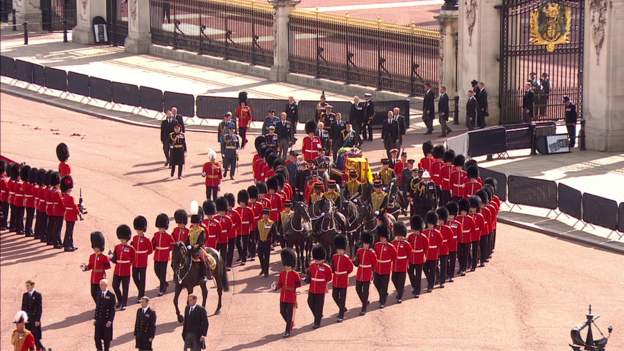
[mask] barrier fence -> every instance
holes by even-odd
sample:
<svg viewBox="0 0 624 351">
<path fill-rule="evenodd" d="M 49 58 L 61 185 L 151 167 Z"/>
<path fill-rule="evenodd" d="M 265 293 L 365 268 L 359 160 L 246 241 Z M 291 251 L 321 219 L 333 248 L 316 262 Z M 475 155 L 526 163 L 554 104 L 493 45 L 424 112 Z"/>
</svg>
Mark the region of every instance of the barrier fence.
<svg viewBox="0 0 624 351">
<path fill-rule="evenodd" d="M 196 116 L 203 119 L 216 118 L 220 120 L 227 111 L 235 112 L 239 100 L 234 97 L 204 96 L 196 96 L 189 94 L 159 90 L 154 88 L 112 81 L 79 73 L 70 72 L 25 61 L 5 56 L 0 56 L 0 75 L 52 89 L 98 100 L 161 112 L 175 105 L 182 115 L 190 117 Z M 248 100 L 254 112 L 255 120 L 263 120 L 267 112 L 272 110 L 278 113 L 286 110 L 287 100 L 283 99 L 252 99 Z M 374 123 L 376 127 L 380 126 L 388 111 L 395 107 L 399 107 L 402 115 L 406 116 L 409 125 L 409 100 L 392 100 L 390 101 L 375 101 L 375 114 Z M 314 119 L 315 111 L 318 101 L 303 100 L 298 102 L 299 112 L 299 123 Z M 328 101 L 334 108 L 335 112 L 341 112 L 344 120 L 348 120 L 351 108 L 351 103 L 347 101 Z"/>
</svg>

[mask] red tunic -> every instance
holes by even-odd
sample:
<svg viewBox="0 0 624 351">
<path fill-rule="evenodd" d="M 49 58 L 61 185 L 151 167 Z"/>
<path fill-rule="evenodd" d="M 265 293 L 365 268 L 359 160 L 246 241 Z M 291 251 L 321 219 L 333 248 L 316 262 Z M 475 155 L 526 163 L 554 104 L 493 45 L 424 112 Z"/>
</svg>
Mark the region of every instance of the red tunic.
<svg viewBox="0 0 624 351">
<path fill-rule="evenodd" d="M 377 263 L 377 258 L 376 254 L 374 250 L 370 248 L 369 249 L 359 248 L 356 253 L 357 258 L 358 262 L 358 268 L 356 274 L 356 280 L 363 282 L 371 282 L 373 275 L 373 270 Z"/>
<path fill-rule="evenodd" d="M 19 181 L 14 181 L 12 187 L 13 191 L 12 204 L 18 207 L 23 207 L 24 196 L 23 195 L 23 182 Z"/>
<path fill-rule="evenodd" d="M 33 186 L 32 184 L 28 182 L 24 182 L 23 185 L 23 197 L 24 195 L 23 207 L 32 208 L 34 208 L 34 201 Z"/>
<path fill-rule="evenodd" d="M 319 152 L 322 148 L 321 142 L 319 138 L 315 136 L 311 137 L 306 135 L 303 140 L 303 145 L 302 150 L 303 156 L 305 161 L 310 162 L 314 160 L 319 157 Z"/>
<path fill-rule="evenodd" d="M 393 272 L 407 272 L 409 259 L 409 256 L 412 250 L 412 245 L 406 240 L 400 240 L 395 239 L 392 243 L 396 250 L 397 254 L 396 258 L 393 265 Z"/>
<path fill-rule="evenodd" d="M 64 209 L 64 220 L 68 222 L 73 222 L 77 221 L 80 213 L 78 206 L 75 202 L 73 197 L 69 194 L 66 193 L 62 194 L 62 202 Z"/>
<path fill-rule="evenodd" d="M 259 221 L 262 215 L 263 206 L 261 202 L 253 201 L 255 202 L 250 202 L 250 207 L 252 208 L 254 216 L 254 220 L 252 225 L 251 227 L 251 231 L 256 230 L 258 221 Z"/>
<path fill-rule="evenodd" d="M 46 213 L 47 204 L 48 188 L 44 186 L 41 186 L 39 190 L 37 207 L 37 211 L 39 211 L 43 213 Z"/>
<path fill-rule="evenodd" d="M 146 268 L 148 263 L 148 257 L 153 251 L 153 247 L 151 242 L 148 237 L 142 236 L 137 235 L 132 238 L 131 245 L 135 249 L 135 254 L 133 263 L 133 267 L 138 268 Z"/>
<path fill-rule="evenodd" d="M 227 244 L 229 236 L 229 234 L 232 229 L 233 224 L 230 216 L 217 214 L 213 218 L 219 223 L 221 230 L 217 237 L 217 244 Z"/>
<path fill-rule="evenodd" d="M 250 235 L 251 229 L 254 224 L 255 219 L 254 212 L 251 208 L 247 207 L 237 207 L 235 210 L 238 214 L 241 220 L 240 231 L 240 236 L 246 236 Z"/>
<path fill-rule="evenodd" d="M 241 128 L 247 128 L 248 124 L 252 121 L 252 110 L 250 106 L 246 106 L 245 108 L 241 108 L 240 104 L 236 110 L 235 114 L 238 119 L 238 126 Z"/>
<path fill-rule="evenodd" d="M 483 215 L 479 213 L 476 213 L 470 216 L 473 218 L 475 224 L 471 236 L 471 242 L 474 242 L 479 241 L 480 237 L 484 235 L 483 233 L 485 229 L 485 223 Z"/>
<path fill-rule="evenodd" d="M 456 252 L 458 248 L 459 237 L 461 236 L 462 231 L 462 227 L 461 223 L 457 220 L 453 219 L 452 221 L 449 221 L 448 225 L 450 226 L 453 232 L 453 233 L 452 237 L 448 240 L 447 247 L 448 245 L 449 252 Z"/>
<path fill-rule="evenodd" d="M 484 219 L 484 229 L 482 232 L 481 236 L 487 235 L 491 233 L 492 231 L 492 220 L 493 214 L 491 211 L 491 207 L 486 206 L 481 209 L 480 213 L 483 215 Z"/>
<path fill-rule="evenodd" d="M 467 182 L 467 176 L 465 171 L 459 167 L 455 167 L 451 172 L 450 177 L 451 195 L 456 198 L 463 197 L 464 182 Z"/>
<path fill-rule="evenodd" d="M 7 202 L 8 196 L 8 180 L 9 178 L 2 176 L 0 179 L 0 202 Z"/>
<path fill-rule="evenodd" d="M 162 232 L 158 231 L 154 235 L 152 239 L 152 244 L 154 252 L 153 258 L 155 262 L 169 262 L 170 254 L 172 247 L 175 243 L 174 239 L 170 234 L 166 232 Z"/>
<path fill-rule="evenodd" d="M 285 183 L 284 186 L 284 192 L 286 195 L 287 199 L 292 200 L 293 196 L 293 189 L 290 183 Z"/>
<path fill-rule="evenodd" d="M 71 169 L 69 165 L 65 162 L 60 162 L 58 168 L 59 173 L 61 178 L 65 176 L 71 175 Z"/>
<path fill-rule="evenodd" d="M 487 207 L 489 208 L 491 213 L 492 213 L 491 224 L 491 231 L 497 230 L 496 229 L 497 223 L 497 219 L 499 208 L 494 200 L 493 201 L 489 203 Z"/>
<path fill-rule="evenodd" d="M 115 261 L 114 275 L 122 277 L 131 276 L 131 268 L 134 261 L 135 255 L 135 249 L 131 246 L 127 244 L 120 244 L 115 245 L 114 252 Z"/>
<path fill-rule="evenodd" d="M 34 336 L 29 330 L 27 334 L 26 333 L 27 328 L 24 332 L 25 336 L 24 337 L 22 341 L 21 339 L 21 347 L 19 347 L 19 350 L 15 349 L 18 351 L 26 351 L 35 350 L 36 346 L 36 342 Z M 16 347 L 20 345 L 18 340 L 18 345 L 15 345 Z M 12 336 L 13 339 L 13 336 L 17 331 L 17 329 Z"/>
<path fill-rule="evenodd" d="M 452 238 L 453 236 L 453 232 L 452 228 L 448 225 L 444 224 L 446 225 L 439 226 L 435 228 L 439 230 L 442 235 L 442 245 L 440 246 L 439 255 L 441 256 L 445 256 L 449 254 L 449 242 L 453 240 Z"/>
<path fill-rule="evenodd" d="M 442 160 L 438 159 L 434 159 L 432 162 L 431 166 L 430 175 L 432 180 L 435 184 L 439 186 L 441 185 L 441 181 L 440 172 L 443 164 L 444 164 Z"/>
<path fill-rule="evenodd" d="M 375 267 L 375 273 L 382 275 L 389 275 L 392 271 L 392 263 L 396 260 L 397 254 L 396 249 L 389 243 L 383 243 L 379 242 L 374 245 L 374 249 L 377 257 L 377 263 Z"/>
<path fill-rule="evenodd" d="M 472 234 L 475 229 L 475 225 L 474 220 L 471 216 L 465 215 L 459 215 L 454 219 L 461 224 L 462 231 L 459 237 L 459 243 L 463 244 L 467 244 L 471 242 Z"/>
<path fill-rule="evenodd" d="M 65 208 L 62 201 L 61 194 L 59 189 L 54 188 L 49 194 L 48 203 L 48 208 L 46 212 L 51 216 L 58 217 L 64 217 Z"/>
<path fill-rule="evenodd" d="M 348 283 L 349 275 L 353 270 L 353 263 L 350 257 L 346 254 L 342 255 L 335 254 L 332 258 L 332 268 L 334 273 L 332 283 L 333 288 L 348 288 Z"/>
<path fill-rule="evenodd" d="M 426 259 L 426 252 L 429 246 L 429 242 L 427 236 L 419 232 L 412 232 L 407 238 L 408 242 L 410 243 L 412 248 L 411 252 L 409 256 L 409 264 L 414 265 L 421 265 L 425 263 Z"/>
<path fill-rule="evenodd" d="M 217 162 L 207 162 L 203 165 L 202 174 L 205 174 L 205 185 L 209 187 L 217 187 L 220 185 L 222 177 L 222 170 L 221 165 Z"/>
<path fill-rule="evenodd" d="M 230 218 L 232 222 L 232 226 L 229 232 L 228 233 L 228 238 L 229 240 L 234 239 L 238 236 L 240 236 L 241 227 L 242 223 L 242 220 L 238 212 L 234 210 L 230 210 L 227 214 Z"/>
<path fill-rule="evenodd" d="M 477 181 L 477 179 L 474 179 L 468 178 L 464 184 L 463 189 L 463 197 L 467 197 L 471 196 L 475 194 L 482 188 L 482 184 Z"/>
<path fill-rule="evenodd" d="M 175 243 L 180 242 L 186 243 L 187 240 L 189 236 L 189 229 L 185 227 L 175 227 L 172 232 L 172 237 Z"/>
<path fill-rule="evenodd" d="M 282 207 L 282 203 L 281 199 L 278 194 L 274 193 L 272 194 L 267 194 L 267 198 L 270 204 L 270 213 L 269 217 L 272 221 L 277 222 L 279 218 L 279 213 L 280 215 Z"/>
<path fill-rule="evenodd" d="M 451 189 L 450 175 L 454 167 L 452 164 L 446 163 L 441 166 L 440 175 L 441 187 L 443 190 L 450 191 Z"/>
<path fill-rule="evenodd" d="M 332 269 L 328 264 L 324 263 L 313 262 L 309 267 L 309 271 L 308 273 L 310 280 L 309 294 L 323 294 L 327 292 L 327 285 L 332 279 Z"/>
<path fill-rule="evenodd" d="M 395 164 L 394 165 L 394 170 L 397 180 L 397 184 L 402 184 L 402 174 L 405 167 L 405 165 L 401 160 L 397 160 Z"/>
<path fill-rule="evenodd" d="M 218 221 L 213 218 L 209 219 L 204 219 L 202 223 L 206 231 L 206 240 L 204 246 L 216 249 L 219 234 L 221 236 L 221 227 Z"/>
<path fill-rule="evenodd" d="M 434 160 L 435 160 L 432 155 L 430 155 L 423 157 L 419 162 L 418 167 L 421 169 L 423 169 L 429 172 L 431 172 L 431 167 Z"/>
<path fill-rule="evenodd" d="M 260 182 L 264 180 L 264 172 L 263 174 L 264 166 L 264 160 L 259 154 L 255 154 L 252 163 L 252 169 L 255 182 Z"/>
<path fill-rule="evenodd" d="M 443 238 L 441 233 L 436 229 L 426 229 L 421 232 L 428 238 L 428 243 L 429 245 L 427 249 L 426 254 L 427 261 L 437 261 L 439 257 L 440 249 L 442 245 Z"/>
<path fill-rule="evenodd" d="M 88 263 L 86 270 L 91 270 L 91 275 L 90 280 L 91 284 L 98 284 L 101 280 L 106 278 L 106 270 L 111 269 L 109 258 L 105 255 L 101 253 L 97 254 L 94 253 L 90 255 Z"/>
<path fill-rule="evenodd" d="M 301 286 L 301 278 L 298 272 L 292 271 L 282 271 L 279 275 L 279 277 L 276 285 L 276 289 L 280 289 L 280 302 L 296 304 L 297 300 L 296 295 L 296 289 Z"/>
</svg>

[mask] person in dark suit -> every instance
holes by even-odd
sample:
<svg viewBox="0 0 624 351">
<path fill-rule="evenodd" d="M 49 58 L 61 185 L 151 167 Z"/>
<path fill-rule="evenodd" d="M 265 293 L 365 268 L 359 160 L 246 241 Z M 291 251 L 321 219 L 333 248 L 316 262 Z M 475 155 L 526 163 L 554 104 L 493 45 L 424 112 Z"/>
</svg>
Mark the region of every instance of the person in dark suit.
<svg viewBox="0 0 624 351">
<path fill-rule="evenodd" d="M 171 108 L 171 112 L 174 119 L 180 124 L 182 133 L 183 132 L 185 132 L 185 127 L 183 117 L 181 114 L 178 114 L 178 111 L 176 106 L 172 106 Z"/>
<path fill-rule="evenodd" d="M 540 84 L 542 88 L 540 97 L 539 106 L 539 116 L 546 116 L 549 98 L 550 90 L 551 88 L 550 83 L 549 74 L 544 71 L 541 75 Z"/>
<path fill-rule="evenodd" d="M 27 292 L 24 293 L 22 297 L 21 310 L 27 313 L 28 317 L 28 321 L 26 324 L 26 328 L 33 334 L 37 348 L 38 349 L 45 349 L 41 342 L 42 336 L 41 326 L 42 306 L 42 296 L 39 292 L 35 291 L 35 284 L 33 281 L 29 280 L 25 283 Z"/>
<path fill-rule="evenodd" d="M 533 85 L 528 81 L 525 85 L 525 93 L 523 97 L 522 107 L 523 111 L 523 116 L 524 122 L 530 123 L 534 116 L 535 94 Z"/>
<path fill-rule="evenodd" d="M 96 350 L 101 351 L 108 351 L 110 347 L 110 343 L 113 336 L 113 322 L 115 315 L 115 308 L 116 302 L 115 295 L 108 290 L 108 282 L 106 279 L 102 279 L 99 284 L 100 290 L 96 296 L 96 305 L 94 317 Z"/>
<path fill-rule="evenodd" d="M 352 124 L 353 128 L 357 134 L 361 134 L 363 124 L 366 112 L 364 108 L 364 104 L 360 103 L 359 96 L 354 96 L 349 115 L 349 120 Z"/>
<path fill-rule="evenodd" d="M 292 134 L 291 136 L 291 140 L 295 138 L 295 135 L 299 117 L 298 112 L 298 104 L 292 96 L 289 96 L 285 111 L 287 114 L 287 118 L 289 122 L 290 120 L 291 126 L 291 130 Z"/>
<path fill-rule="evenodd" d="M 565 120 L 566 126 L 569 136 L 569 145 L 570 149 L 574 148 L 576 140 L 576 131 L 577 119 L 578 117 L 576 107 L 571 101 L 569 96 L 564 96 L 563 100 L 565 107 Z"/>
<path fill-rule="evenodd" d="M 134 330 L 135 342 L 135 347 L 141 351 L 152 351 L 152 343 L 155 335 L 156 321 L 156 312 L 149 307 L 149 298 L 146 296 L 142 296 L 140 300 L 141 307 L 137 310 Z"/>
<path fill-rule="evenodd" d="M 423 104 L 423 121 L 427 128 L 427 132 L 424 134 L 432 134 L 433 130 L 433 121 L 435 117 L 435 93 L 432 91 L 431 84 L 427 83 L 426 82 L 425 87 L 426 91 L 424 95 Z"/>
<path fill-rule="evenodd" d="M 388 117 L 384 121 L 382 127 L 382 138 L 384 142 L 384 147 L 386 150 L 388 160 L 391 158 L 390 150 L 397 148 L 399 142 L 400 132 L 399 123 L 394 117 L 393 111 L 388 111 Z"/>
<path fill-rule="evenodd" d="M 166 113 L 166 118 L 161 121 L 160 132 L 160 139 L 162 143 L 163 147 L 163 151 L 166 159 L 165 166 L 168 166 L 170 162 L 170 153 L 171 143 L 169 138 L 170 134 L 174 129 L 175 121 L 176 121 L 169 109 Z"/>
<path fill-rule="evenodd" d="M 474 129 L 475 124 L 477 116 L 478 104 L 473 90 L 468 90 L 467 93 L 468 98 L 466 104 L 466 120 L 467 128 L 470 130 Z"/>
<path fill-rule="evenodd" d="M 185 309 L 184 316 L 184 321 L 182 335 L 184 342 L 184 350 L 199 351 L 205 347 L 205 339 L 207 335 L 209 324 L 206 310 L 201 306 L 197 304 L 197 296 L 191 293 L 188 297 L 188 304 Z"/>
<path fill-rule="evenodd" d="M 372 98 L 372 94 L 366 92 L 364 95 L 365 100 L 363 109 L 364 111 L 364 117 L 362 127 L 362 140 L 366 140 L 371 141 L 373 140 L 373 124 L 375 113 L 375 109 L 374 102 Z"/>
<path fill-rule="evenodd" d="M 476 95 L 477 103 L 478 104 L 477 123 L 478 128 L 484 128 L 486 124 L 484 119 L 489 115 L 488 108 L 488 94 L 486 90 L 484 82 L 478 82 L 479 91 Z"/>
<path fill-rule="evenodd" d="M 447 93 L 447 89 L 444 85 L 440 89 L 440 93 L 439 97 L 438 106 L 439 120 L 441 127 L 441 137 L 446 137 L 448 133 L 451 133 L 452 131 L 447 124 L 449 117 L 449 98 Z"/>
<path fill-rule="evenodd" d="M 403 135 L 405 135 L 407 130 L 407 122 L 405 116 L 403 116 L 400 112 L 400 108 L 398 107 L 394 107 L 393 110 L 393 114 L 394 118 L 397 122 L 399 129 L 399 138 L 397 146 L 398 149 L 401 150 L 403 141 Z"/>
</svg>

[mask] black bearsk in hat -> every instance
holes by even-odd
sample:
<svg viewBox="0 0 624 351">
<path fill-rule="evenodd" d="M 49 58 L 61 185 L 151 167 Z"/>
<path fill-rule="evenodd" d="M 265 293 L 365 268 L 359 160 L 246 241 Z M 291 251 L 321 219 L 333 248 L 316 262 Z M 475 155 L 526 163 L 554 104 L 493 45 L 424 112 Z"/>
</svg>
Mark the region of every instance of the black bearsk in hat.
<svg viewBox="0 0 624 351">
<path fill-rule="evenodd" d="M 437 225 L 438 219 L 438 217 L 435 211 L 429 211 L 426 215 L 425 220 L 426 224 L 436 225 Z"/>
<path fill-rule="evenodd" d="M 157 216 L 155 221 L 155 225 L 157 228 L 161 228 L 168 229 L 169 223 L 169 218 L 166 214 L 162 213 Z"/>
<path fill-rule="evenodd" d="M 281 252 L 281 261 L 283 266 L 285 266 L 294 267 L 296 263 L 296 256 L 295 251 L 291 248 L 284 248 Z"/>
<path fill-rule="evenodd" d="M 247 190 L 245 189 L 243 189 L 239 191 L 237 195 L 237 203 L 241 204 L 242 203 L 247 204 L 249 200 L 249 195 Z"/>
<path fill-rule="evenodd" d="M 393 231 L 395 236 L 400 236 L 405 237 L 407 233 L 407 229 L 404 223 L 400 221 L 397 221 L 393 226 Z"/>
<path fill-rule="evenodd" d="M 118 239 L 121 240 L 129 241 L 131 237 L 131 230 L 129 226 L 124 224 L 118 226 L 116 230 L 116 234 Z"/>
<path fill-rule="evenodd" d="M 361 236 L 361 240 L 363 244 L 372 244 L 373 240 L 372 236 L 369 231 L 364 231 Z"/>
<path fill-rule="evenodd" d="M 140 216 L 136 216 L 133 221 L 133 228 L 136 230 L 140 230 L 145 232 L 147 229 L 147 220 L 145 216 L 139 215 Z"/>
<path fill-rule="evenodd" d="M 386 237 L 384 238 L 388 239 L 389 232 L 387 226 L 385 225 L 379 225 L 376 230 L 377 239 L 380 240 L 381 237 Z"/>
<path fill-rule="evenodd" d="M 325 251 L 323 247 L 319 245 L 315 245 L 312 249 L 312 253 L 313 259 L 318 261 L 326 259 L 325 258 Z"/>
<path fill-rule="evenodd" d="M 59 185 L 60 181 L 60 176 L 58 172 L 52 172 L 49 179 L 49 184 L 50 186 L 54 186 Z"/>
<path fill-rule="evenodd" d="M 40 186 L 44 186 L 42 185 L 46 184 L 46 175 L 47 171 L 44 169 L 39 169 L 38 171 L 36 183 Z"/>
<path fill-rule="evenodd" d="M 64 193 L 68 190 L 73 188 L 73 181 L 72 177 L 68 175 L 69 176 L 64 176 L 61 180 L 60 185 L 60 189 L 62 193 Z"/>
<path fill-rule="evenodd" d="M 63 162 L 67 161 L 69 157 L 69 153 L 68 146 L 64 143 L 59 143 L 56 148 L 56 154 L 59 161 Z"/>
<path fill-rule="evenodd" d="M 31 168 L 29 172 L 28 177 L 27 179 L 29 183 L 33 184 L 33 185 L 37 183 L 38 179 L 39 169 L 35 168 Z M 0 174 L 2 173 L 0 170 Z"/>
<path fill-rule="evenodd" d="M 254 185 L 252 185 L 247 188 L 248 195 L 250 199 L 257 199 L 258 197 L 258 190 L 256 186 Z"/>
<path fill-rule="evenodd" d="M 347 242 L 347 240 L 345 236 L 341 235 L 337 235 L 334 239 L 334 243 L 336 251 L 337 250 L 346 250 Z"/>
<path fill-rule="evenodd" d="M 216 211 L 219 212 L 226 212 L 228 208 L 228 203 L 225 197 L 222 196 L 222 197 L 217 198 L 216 203 Z"/>
<path fill-rule="evenodd" d="M 316 124 L 313 122 L 315 121 L 307 121 L 305 125 L 305 130 L 306 134 L 315 133 L 316 133 Z"/>
<path fill-rule="evenodd" d="M 258 193 L 259 194 L 266 194 L 267 192 L 267 185 L 265 183 L 261 182 L 259 183 L 257 183 L 256 186 Z"/>
<path fill-rule="evenodd" d="M 95 231 L 90 234 L 91 247 L 94 249 L 97 248 L 101 251 L 104 251 L 105 243 L 105 239 L 103 234 L 99 231 Z"/>
<path fill-rule="evenodd" d="M 174 219 L 177 225 L 178 224 L 182 224 L 186 225 L 188 222 L 188 217 L 186 211 L 183 209 L 179 209 L 174 212 Z"/>
<path fill-rule="evenodd" d="M 27 165 L 23 165 L 20 169 L 19 172 L 19 176 L 22 180 L 23 181 L 28 181 L 28 177 L 31 169 L 31 167 Z"/>
<path fill-rule="evenodd" d="M 256 151 L 260 152 L 262 148 L 263 144 L 265 147 L 266 143 L 266 139 L 265 137 L 261 135 L 256 137 L 254 143 Z"/>
<path fill-rule="evenodd" d="M 248 95 L 246 91 L 241 91 L 240 93 L 239 91 L 238 97 L 239 105 L 242 101 L 243 102 L 247 103 Z"/>
<path fill-rule="evenodd" d="M 15 163 L 11 163 L 7 168 L 7 173 L 11 180 L 12 180 L 16 181 L 19 176 L 19 174 L 20 166 L 17 164 Z"/>
<path fill-rule="evenodd" d="M 225 193 L 224 196 L 228 203 L 228 205 L 230 208 L 234 208 L 235 206 L 235 198 L 233 194 L 231 193 Z"/>
<path fill-rule="evenodd" d="M 7 169 L 7 165 L 6 161 L 2 160 L 0 160 L 0 175 L 2 175 Z"/>
<path fill-rule="evenodd" d="M 277 191 L 278 187 L 278 183 L 277 179 L 274 178 L 276 177 L 272 177 L 268 179 L 266 183 L 268 190 L 272 190 Z"/>
<path fill-rule="evenodd" d="M 216 214 L 216 208 L 215 203 L 211 200 L 207 200 L 203 202 L 202 206 L 204 214 L 208 216 L 212 216 Z"/>
<path fill-rule="evenodd" d="M 413 215 L 410 221 L 411 229 L 415 231 L 419 231 L 423 230 L 424 226 L 423 218 L 417 215 Z"/>
</svg>

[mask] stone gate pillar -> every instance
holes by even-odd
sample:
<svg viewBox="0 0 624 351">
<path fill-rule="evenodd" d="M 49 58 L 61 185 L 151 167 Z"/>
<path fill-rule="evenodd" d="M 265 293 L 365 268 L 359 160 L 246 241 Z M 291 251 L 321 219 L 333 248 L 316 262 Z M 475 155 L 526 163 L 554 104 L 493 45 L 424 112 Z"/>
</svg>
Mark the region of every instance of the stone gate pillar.
<svg viewBox="0 0 624 351">
<path fill-rule="evenodd" d="M 150 21 L 150 0 L 128 0 L 128 35 L 125 42 L 125 51 L 138 54 L 148 53 L 151 44 Z"/>
<path fill-rule="evenodd" d="M 438 18 L 440 24 L 441 36 L 441 40 L 440 57 L 441 61 L 440 86 L 446 86 L 448 94 L 451 100 L 459 94 L 457 82 L 458 35 L 458 11 L 456 7 L 453 9 L 446 9 L 443 7 Z"/>
<path fill-rule="evenodd" d="M 624 151 L 624 61 L 623 57 L 624 47 L 624 2 L 619 0 L 586 0 L 585 7 L 584 61 L 583 82 L 583 115 L 586 120 L 586 138 L 587 148 L 592 150 L 618 152 Z"/>
<path fill-rule="evenodd" d="M 107 0 L 77 0 L 77 23 L 72 32 L 72 41 L 84 44 L 94 44 L 94 39 L 92 21 L 94 17 L 99 16 L 105 19 L 107 14 L 106 9 Z"/>
<path fill-rule="evenodd" d="M 458 77 L 457 81 L 460 100 L 460 111 L 459 115 L 461 123 L 465 124 L 466 91 L 471 88 L 470 82 L 473 80 L 482 81 L 486 84 L 486 89 L 488 93 L 488 100 L 489 116 L 485 122 L 489 125 L 499 124 L 500 118 L 499 95 L 500 66 L 499 62 L 500 50 L 500 13 L 496 6 L 502 5 L 502 0 L 459 0 L 459 18 L 458 41 L 459 48 L 458 63 Z"/>
<path fill-rule="evenodd" d="M 24 22 L 28 22 L 28 31 L 40 31 L 42 28 L 42 15 L 40 5 L 40 0 L 13 0 L 13 8 L 16 12 L 16 22 L 18 27 L 18 31 L 20 31 L 24 28 L 22 26 Z"/>
<path fill-rule="evenodd" d="M 289 37 L 288 26 L 290 14 L 301 0 L 269 0 L 275 10 L 273 29 L 273 53 L 274 61 L 271 70 L 271 79 L 277 81 L 285 81 L 289 70 Z"/>
</svg>

